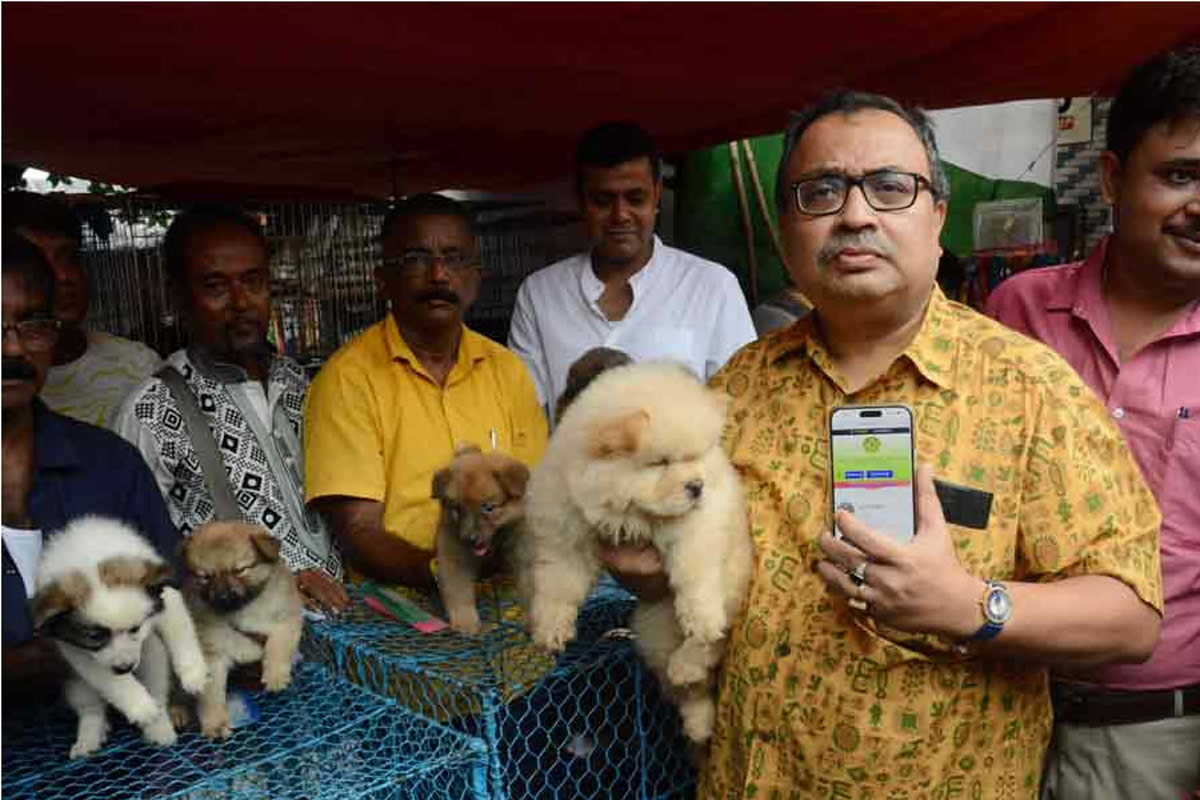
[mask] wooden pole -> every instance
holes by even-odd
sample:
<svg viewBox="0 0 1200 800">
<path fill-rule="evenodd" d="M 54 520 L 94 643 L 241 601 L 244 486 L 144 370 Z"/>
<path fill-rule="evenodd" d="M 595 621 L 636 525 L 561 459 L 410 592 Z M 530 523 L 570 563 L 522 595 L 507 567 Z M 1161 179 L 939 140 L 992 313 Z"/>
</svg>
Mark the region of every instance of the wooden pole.
<svg viewBox="0 0 1200 800">
<path fill-rule="evenodd" d="M 758 272 L 754 238 L 754 234 L 747 193 L 740 166 L 740 159 L 736 141 L 728 143 L 731 161 L 731 168 L 733 180 L 737 194 L 742 225 L 747 244 L 748 262 L 748 281 L 750 298 L 750 305 L 752 309 L 758 306 Z"/>
<path fill-rule="evenodd" d="M 762 214 L 774 248 L 786 272 L 787 264 L 775 220 L 775 216 L 771 212 L 767 202 L 751 144 L 748 139 L 741 139 L 741 146 L 747 162 L 759 209 Z"/>
</svg>

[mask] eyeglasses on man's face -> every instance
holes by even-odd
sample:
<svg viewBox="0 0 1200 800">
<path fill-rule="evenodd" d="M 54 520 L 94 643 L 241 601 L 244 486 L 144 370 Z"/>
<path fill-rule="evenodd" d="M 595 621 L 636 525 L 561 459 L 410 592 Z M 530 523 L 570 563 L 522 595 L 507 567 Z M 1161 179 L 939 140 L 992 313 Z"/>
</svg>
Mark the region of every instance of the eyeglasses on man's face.
<svg viewBox="0 0 1200 800">
<path fill-rule="evenodd" d="M 890 212 L 903 210 L 913 206 L 922 187 L 932 191 L 931 181 L 919 174 L 892 170 L 876 170 L 856 178 L 837 173 L 830 173 L 813 176 L 793 183 L 791 187 L 797 209 L 802 213 L 812 216 L 822 216 L 836 214 L 844 208 L 851 189 L 856 186 L 860 187 L 869 206 L 876 211 Z"/>
<path fill-rule="evenodd" d="M 10 323 L 4 321 L 2 329 L 5 340 L 10 330 L 15 331 L 19 340 L 25 349 L 32 351 L 42 351 L 50 348 L 55 344 L 59 330 L 60 324 L 58 320 L 48 317 L 37 317 Z"/>
<path fill-rule="evenodd" d="M 438 254 L 421 250 L 412 250 L 397 256 L 385 257 L 382 262 L 385 267 L 405 276 L 414 276 L 426 274 L 437 262 L 448 272 L 456 275 L 463 275 L 477 266 L 470 252 L 458 250 L 452 250 Z"/>
</svg>

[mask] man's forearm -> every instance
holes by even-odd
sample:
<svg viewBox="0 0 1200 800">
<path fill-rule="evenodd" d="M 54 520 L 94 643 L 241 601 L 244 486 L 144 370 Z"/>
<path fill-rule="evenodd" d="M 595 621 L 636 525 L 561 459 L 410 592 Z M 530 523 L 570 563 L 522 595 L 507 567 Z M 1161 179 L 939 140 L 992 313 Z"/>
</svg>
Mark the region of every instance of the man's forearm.
<svg viewBox="0 0 1200 800">
<path fill-rule="evenodd" d="M 430 564 L 433 554 L 389 534 L 383 526 L 383 503 L 351 498 L 327 499 L 316 504 L 316 509 L 325 516 L 350 566 L 367 577 L 381 582 L 396 583 L 421 588 L 430 588 L 433 584 Z"/>
<path fill-rule="evenodd" d="M 1160 618 L 1154 609 L 1144 603 L 1130 587 L 1110 576 L 1088 575 L 1047 583 L 1006 583 L 1013 601 L 1013 615 L 995 640 L 978 648 L 983 655 L 1038 662 L 1049 666 L 1077 672 L 1115 662 L 1141 662 L 1150 657 L 1158 638 Z M 982 613 L 978 611 L 978 622 L 982 625 Z"/>
</svg>

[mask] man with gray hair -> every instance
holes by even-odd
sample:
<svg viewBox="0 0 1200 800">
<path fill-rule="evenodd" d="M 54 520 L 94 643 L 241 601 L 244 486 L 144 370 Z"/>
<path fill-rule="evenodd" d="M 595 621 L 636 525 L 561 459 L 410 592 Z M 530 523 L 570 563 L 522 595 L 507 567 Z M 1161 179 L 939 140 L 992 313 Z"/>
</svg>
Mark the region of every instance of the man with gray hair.
<svg viewBox="0 0 1200 800">
<path fill-rule="evenodd" d="M 741 349 L 710 383 L 730 398 L 725 446 L 744 481 L 758 560 L 745 611 L 732 627 L 718 693 L 713 742 L 699 786 L 699 797 L 920 797 L 1035 798 L 1051 724 L 1046 665 L 1083 666 L 1145 659 L 1155 645 L 1161 609 L 1157 508 L 1104 408 L 1064 361 L 1047 349 L 944 297 L 935 282 L 948 191 L 926 116 L 879 95 L 842 91 L 823 98 L 793 121 L 779 169 L 780 217 L 789 268 L 815 307 L 811 316 Z M 915 476 L 907 465 L 862 491 L 912 489 L 915 535 L 905 542 L 890 538 L 831 501 L 830 412 L 840 406 L 898 406 L 912 408 Z"/>
</svg>

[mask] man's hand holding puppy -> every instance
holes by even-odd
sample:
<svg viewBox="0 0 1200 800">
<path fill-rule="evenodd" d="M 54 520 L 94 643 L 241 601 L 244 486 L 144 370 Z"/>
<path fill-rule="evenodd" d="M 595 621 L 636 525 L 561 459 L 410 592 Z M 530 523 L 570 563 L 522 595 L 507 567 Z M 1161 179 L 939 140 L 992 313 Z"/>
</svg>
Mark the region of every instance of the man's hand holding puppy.
<svg viewBox="0 0 1200 800">
<path fill-rule="evenodd" d="M 600 560 L 605 569 L 628 591 L 642 600 L 653 602 L 667 597 L 670 592 L 669 582 L 664 569 L 661 555 L 653 545 L 648 543 L 635 543 L 618 545 L 602 545 L 600 549 Z"/>
<path fill-rule="evenodd" d="M 297 572 L 297 584 L 305 607 L 331 617 L 338 617 L 344 612 L 349 603 L 349 597 L 342 584 L 318 569 L 308 569 Z"/>
<path fill-rule="evenodd" d="M 933 482 L 933 469 L 925 463 L 917 473 L 917 533 L 912 542 L 901 544 L 866 527 L 847 511 L 838 511 L 837 524 L 845 539 L 840 541 L 827 531 L 821 534 L 817 543 L 825 557 L 815 568 L 834 592 L 865 604 L 866 613 L 889 627 L 910 632 L 934 633 L 960 643 L 969 639 L 983 624 L 982 602 L 986 585 L 983 576 L 972 576 L 957 559 L 954 539 L 943 516 Z M 979 648 L 990 654 L 1082 669 L 1112 660 L 1113 637 L 1129 642 L 1130 652 L 1142 652 L 1146 638 L 1157 638 L 1157 618 L 1130 602 L 1130 587 L 1101 575 L 1071 577 L 1048 583 L 1007 581 L 1008 575 L 987 575 L 989 579 L 1004 580 L 1012 601 L 1012 615 L 997 638 Z M 858 586 L 850 574 L 856 570 L 866 579 Z"/>
</svg>

